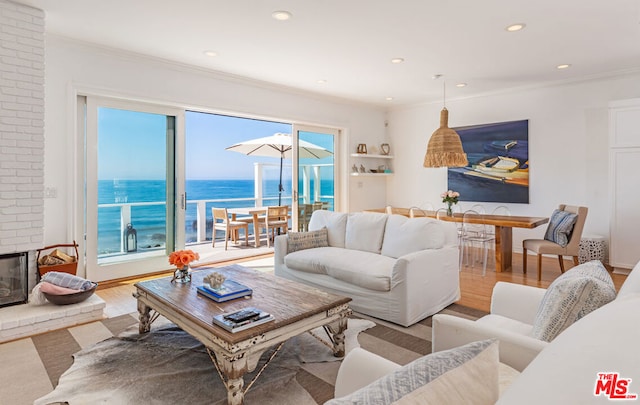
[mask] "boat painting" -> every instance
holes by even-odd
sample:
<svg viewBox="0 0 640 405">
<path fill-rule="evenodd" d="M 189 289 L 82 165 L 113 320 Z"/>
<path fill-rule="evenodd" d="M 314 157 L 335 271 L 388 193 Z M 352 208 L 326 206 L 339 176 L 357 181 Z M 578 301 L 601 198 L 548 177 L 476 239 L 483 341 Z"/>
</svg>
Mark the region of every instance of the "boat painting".
<svg viewBox="0 0 640 405">
<path fill-rule="evenodd" d="M 448 168 L 448 189 L 456 190 L 461 193 L 460 201 L 511 203 L 529 203 L 529 171 L 528 140 L 528 120 L 515 121 L 453 128 L 460 136 L 463 147 L 469 162 L 468 167 Z"/>
</svg>

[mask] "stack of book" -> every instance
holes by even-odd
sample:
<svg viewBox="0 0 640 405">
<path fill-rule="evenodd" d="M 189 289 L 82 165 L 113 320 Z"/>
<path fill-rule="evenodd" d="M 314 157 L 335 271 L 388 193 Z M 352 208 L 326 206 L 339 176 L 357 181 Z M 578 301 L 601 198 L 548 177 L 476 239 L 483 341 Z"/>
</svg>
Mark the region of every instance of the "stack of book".
<svg viewBox="0 0 640 405">
<path fill-rule="evenodd" d="M 241 310 L 230 313 L 217 315 L 213 317 L 213 323 L 219 326 L 230 332 L 235 333 L 274 320 L 274 317 L 270 314 L 253 307 L 249 307 Z"/>
<path fill-rule="evenodd" d="M 214 288 L 207 284 L 197 287 L 197 292 L 217 302 L 223 302 L 234 299 L 244 297 L 250 297 L 254 293 L 252 289 L 240 283 L 230 280 L 225 280 L 223 284 L 218 288 Z"/>
</svg>

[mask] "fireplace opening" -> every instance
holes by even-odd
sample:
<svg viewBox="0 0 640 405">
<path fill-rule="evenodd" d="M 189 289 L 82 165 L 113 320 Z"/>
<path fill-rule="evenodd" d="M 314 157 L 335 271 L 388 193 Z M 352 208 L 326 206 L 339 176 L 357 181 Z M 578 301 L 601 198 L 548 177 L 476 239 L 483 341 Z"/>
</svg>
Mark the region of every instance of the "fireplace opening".
<svg viewBox="0 0 640 405">
<path fill-rule="evenodd" d="M 0 307 L 26 303 L 28 299 L 28 252 L 16 253 L 0 255 Z"/>
</svg>

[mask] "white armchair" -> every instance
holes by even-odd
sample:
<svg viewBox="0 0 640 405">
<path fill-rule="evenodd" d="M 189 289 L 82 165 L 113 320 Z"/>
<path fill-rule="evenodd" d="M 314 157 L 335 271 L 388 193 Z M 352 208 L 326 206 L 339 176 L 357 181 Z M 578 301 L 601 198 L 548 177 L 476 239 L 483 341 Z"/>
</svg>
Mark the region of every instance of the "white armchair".
<svg viewBox="0 0 640 405">
<path fill-rule="evenodd" d="M 529 336 L 538 308 L 546 290 L 541 288 L 503 282 L 498 282 L 493 289 L 490 314 L 474 321 L 444 314 L 433 315 L 432 326 L 432 351 L 442 351 L 480 340 L 491 338 L 499 339 L 500 361 L 519 371 L 523 370 L 549 343 Z"/>
<path fill-rule="evenodd" d="M 347 395 L 396 370 L 401 368 L 401 365 L 358 347 L 351 350 L 343 360 L 338 371 L 335 386 L 335 397 L 338 398 Z"/>
</svg>

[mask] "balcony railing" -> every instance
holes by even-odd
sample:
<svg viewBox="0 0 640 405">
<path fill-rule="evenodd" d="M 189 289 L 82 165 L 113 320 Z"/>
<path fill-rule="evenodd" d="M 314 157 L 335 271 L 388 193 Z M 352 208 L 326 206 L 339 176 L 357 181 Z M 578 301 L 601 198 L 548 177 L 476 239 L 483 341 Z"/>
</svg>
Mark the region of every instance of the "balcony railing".
<svg viewBox="0 0 640 405">
<path fill-rule="evenodd" d="M 157 202 L 122 202 L 102 204 L 98 204 L 98 210 L 111 209 L 119 209 L 119 231 L 115 229 L 110 232 L 107 238 L 116 239 L 115 232 L 119 233 L 119 250 L 114 243 L 107 248 L 100 240 L 100 231 L 98 237 L 99 253 L 99 259 L 134 253 L 126 253 L 124 237 L 128 224 L 133 224 L 137 232 L 139 253 L 155 250 L 161 250 L 165 248 L 166 216 L 166 201 Z M 204 243 L 211 240 L 212 217 L 210 207 L 241 207 L 278 205 L 278 196 L 264 196 L 262 176 L 265 166 L 274 166 L 266 163 L 255 163 L 254 179 L 255 185 L 253 198 L 227 198 L 186 200 L 185 222 L 186 244 L 191 245 Z M 321 182 L 320 167 L 333 165 L 303 165 L 300 170 L 301 184 L 301 192 L 298 200 L 300 204 L 307 204 L 317 201 L 324 201 L 329 203 L 329 209 L 333 209 L 334 195 L 321 195 Z M 144 222 L 149 222 L 149 217 L 144 221 L 132 217 L 132 207 L 161 207 L 164 214 L 152 218 L 153 226 L 135 225 Z M 282 205 L 291 205 L 292 195 L 282 195 Z M 313 179 L 313 195 L 311 195 L 311 179 Z"/>
</svg>

